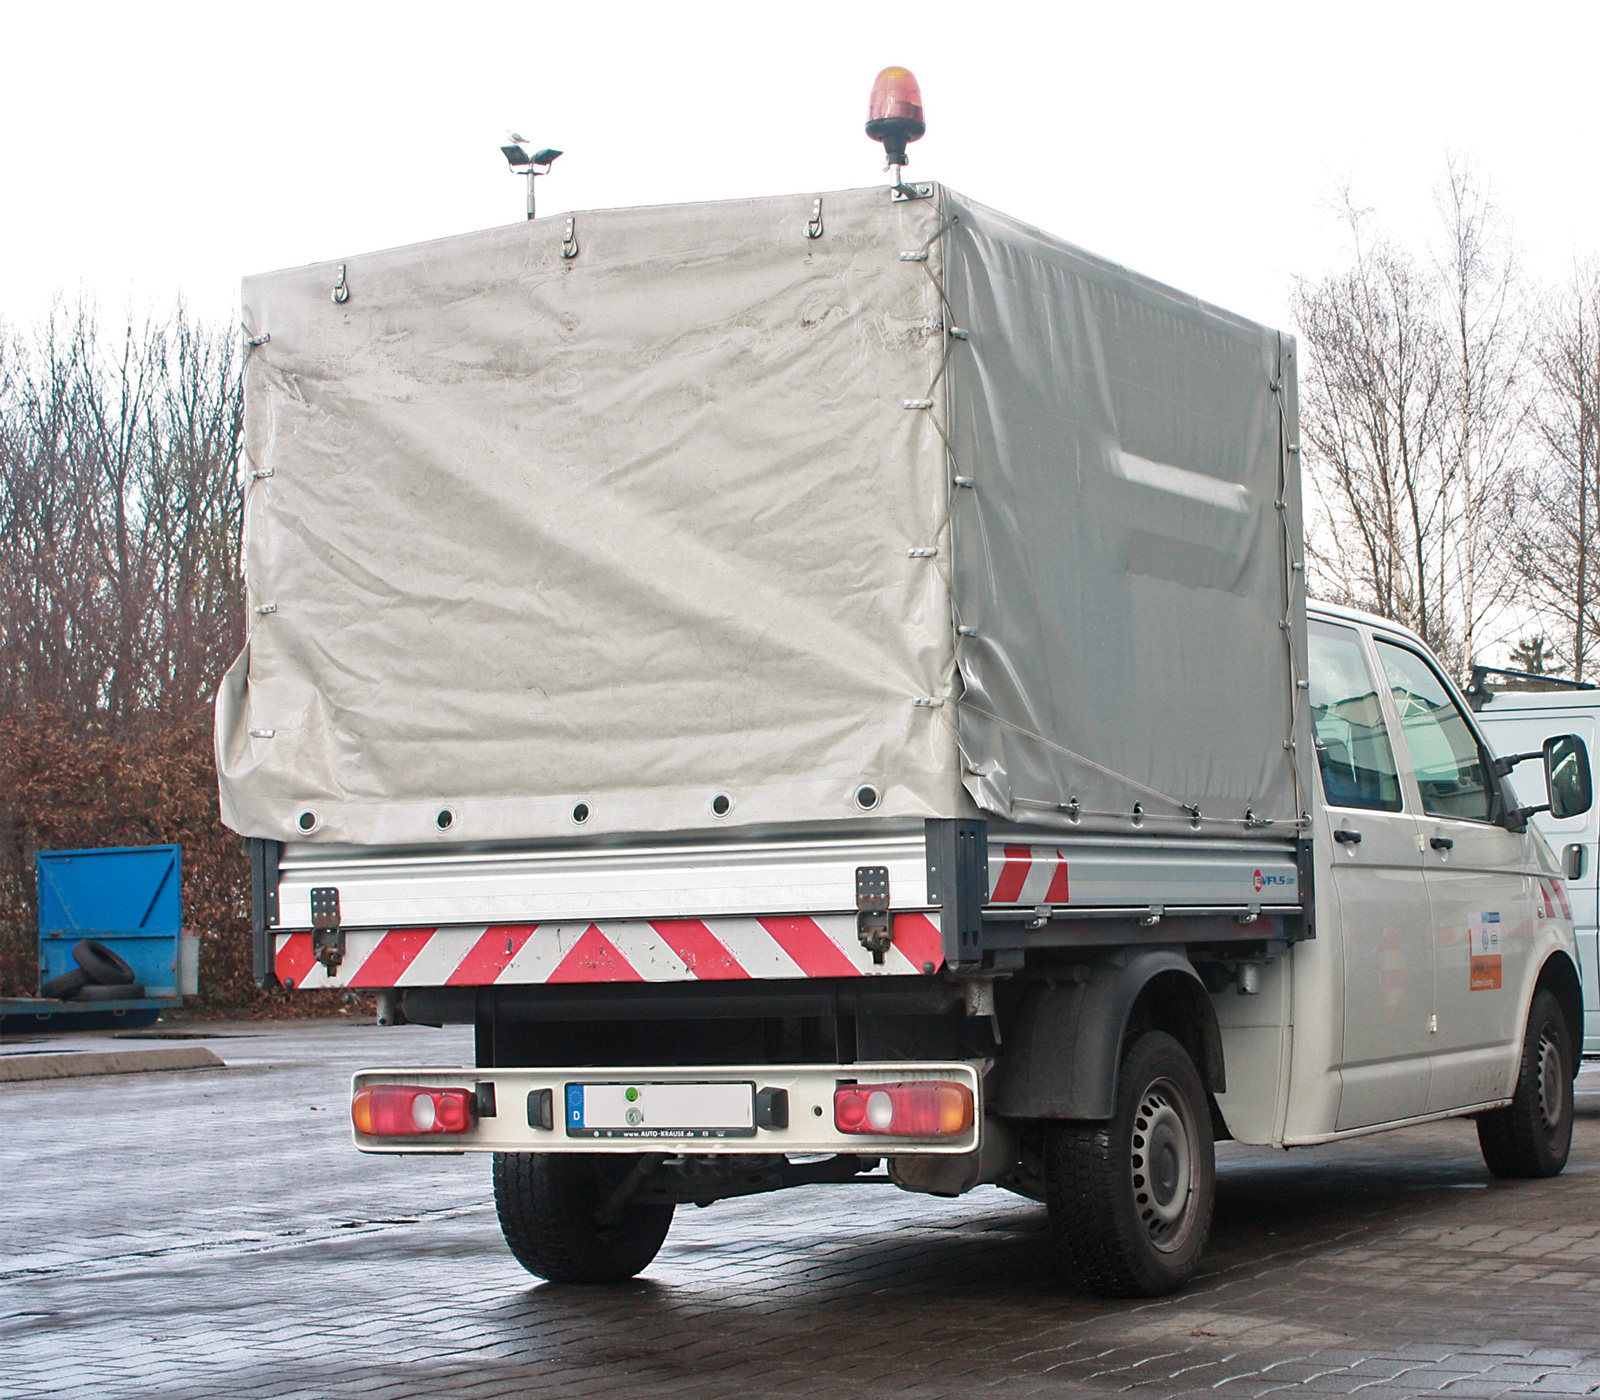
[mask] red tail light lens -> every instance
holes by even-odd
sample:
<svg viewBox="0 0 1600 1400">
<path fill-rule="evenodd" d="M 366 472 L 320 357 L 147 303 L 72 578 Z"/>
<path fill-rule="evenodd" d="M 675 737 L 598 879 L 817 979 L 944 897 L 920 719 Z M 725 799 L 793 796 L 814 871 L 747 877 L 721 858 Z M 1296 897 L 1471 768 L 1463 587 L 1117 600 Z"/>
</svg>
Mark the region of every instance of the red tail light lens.
<svg viewBox="0 0 1600 1400">
<path fill-rule="evenodd" d="M 921 1081 L 880 1084 L 839 1085 L 834 1094 L 834 1126 L 846 1134 L 906 1137 L 958 1137 L 970 1131 L 974 1118 L 974 1097 L 969 1087 L 954 1081 Z"/>
<path fill-rule="evenodd" d="M 465 1132 L 472 1128 L 475 1116 L 475 1097 L 471 1090 L 431 1088 L 399 1085 L 373 1085 L 357 1090 L 352 1102 L 352 1120 L 358 1133 L 376 1137 L 411 1137 Z"/>
</svg>

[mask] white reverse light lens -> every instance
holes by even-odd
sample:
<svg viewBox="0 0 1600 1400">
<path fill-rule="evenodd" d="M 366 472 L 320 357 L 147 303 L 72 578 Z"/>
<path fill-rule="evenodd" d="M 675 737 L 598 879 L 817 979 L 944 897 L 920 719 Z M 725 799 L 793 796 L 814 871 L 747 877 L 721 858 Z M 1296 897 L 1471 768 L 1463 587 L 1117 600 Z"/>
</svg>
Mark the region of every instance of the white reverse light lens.
<svg viewBox="0 0 1600 1400">
<path fill-rule="evenodd" d="M 428 1132 L 433 1128 L 436 1117 L 436 1110 L 432 1097 L 425 1093 L 417 1095 L 413 1101 L 412 1110 L 413 1120 L 419 1132 Z"/>
<path fill-rule="evenodd" d="M 868 1122 L 875 1131 L 884 1132 L 889 1128 L 893 1117 L 893 1101 L 888 1093 L 881 1091 L 875 1091 L 868 1096 L 866 1107 L 866 1114 Z"/>
</svg>

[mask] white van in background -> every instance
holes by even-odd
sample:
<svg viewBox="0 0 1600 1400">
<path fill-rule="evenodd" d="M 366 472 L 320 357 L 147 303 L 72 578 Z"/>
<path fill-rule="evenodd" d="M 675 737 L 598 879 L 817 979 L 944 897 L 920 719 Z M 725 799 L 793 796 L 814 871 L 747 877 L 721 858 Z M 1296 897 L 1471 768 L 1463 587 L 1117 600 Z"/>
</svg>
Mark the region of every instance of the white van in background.
<svg viewBox="0 0 1600 1400">
<path fill-rule="evenodd" d="M 1510 675 L 1481 667 L 1474 670 L 1474 683 L 1468 695 L 1477 712 L 1476 718 L 1497 756 L 1536 751 L 1548 736 L 1573 732 L 1582 738 L 1592 754 L 1600 721 L 1600 689 L 1551 680 L 1551 690 L 1492 689 L 1483 683 L 1486 675 Z M 1585 1013 L 1584 1053 L 1600 1054 L 1600 860 L 1600 811 L 1593 809 L 1581 816 L 1554 820 L 1548 812 L 1540 812 L 1531 819 L 1561 858 L 1566 877 L 1580 959 Z M 1543 801 L 1543 775 L 1529 765 L 1508 775 L 1519 801 L 1531 805 Z"/>
</svg>

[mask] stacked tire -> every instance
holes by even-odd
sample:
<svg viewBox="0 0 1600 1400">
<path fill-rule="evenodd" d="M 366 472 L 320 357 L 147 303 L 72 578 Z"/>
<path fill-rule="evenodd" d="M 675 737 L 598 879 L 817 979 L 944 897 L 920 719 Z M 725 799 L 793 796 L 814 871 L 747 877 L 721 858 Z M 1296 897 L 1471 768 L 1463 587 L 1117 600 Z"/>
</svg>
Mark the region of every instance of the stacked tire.
<svg viewBox="0 0 1600 1400">
<path fill-rule="evenodd" d="M 41 996 L 61 1000 L 104 1001 L 139 999 L 145 996 L 145 988 L 136 981 L 134 970 L 120 955 L 99 940 L 84 939 L 74 945 L 72 955 L 77 966 L 45 982 L 41 988 Z"/>
</svg>

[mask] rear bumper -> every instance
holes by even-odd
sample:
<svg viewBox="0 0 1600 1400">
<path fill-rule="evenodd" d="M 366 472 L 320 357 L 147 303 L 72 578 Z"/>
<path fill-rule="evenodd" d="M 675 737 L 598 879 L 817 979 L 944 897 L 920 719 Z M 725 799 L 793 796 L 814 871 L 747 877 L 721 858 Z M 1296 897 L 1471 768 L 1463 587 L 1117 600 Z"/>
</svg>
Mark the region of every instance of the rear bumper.
<svg viewBox="0 0 1600 1400">
<path fill-rule="evenodd" d="M 381 1083 L 475 1091 L 481 1107 L 492 1102 L 493 1116 L 480 1113 L 471 1129 L 459 1134 L 397 1138 L 366 1136 L 352 1128 L 353 1143 L 362 1152 L 390 1154 L 457 1154 L 467 1152 L 556 1152 L 663 1153 L 672 1155 L 957 1154 L 973 1152 L 979 1145 L 983 1114 L 981 1062 L 953 1061 L 835 1065 L 724 1066 L 664 1069 L 647 1067 L 562 1069 L 399 1068 L 363 1070 L 352 1077 L 352 1092 Z M 750 1084 L 754 1092 L 780 1091 L 785 1097 L 787 1123 L 783 1126 L 759 1126 L 738 1135 L 710 1136 L 641 1128 L 628 1136 L 597 1136 L 569 1131 L 565 1109 L 571 1084 L 630 1085 Z M 963 1083 L 974 1096 L 973 1126 L 960 1136 L 940 1139 L 841 1132 L 834 1124 L 833 1095 L 839 1085 L 852 1082 L 864 1084 L 933 1079 Z M 545 1102 L 553 1107 L 548 1127 L 541 1126 Z"/>
</svg>

